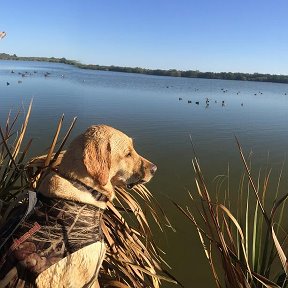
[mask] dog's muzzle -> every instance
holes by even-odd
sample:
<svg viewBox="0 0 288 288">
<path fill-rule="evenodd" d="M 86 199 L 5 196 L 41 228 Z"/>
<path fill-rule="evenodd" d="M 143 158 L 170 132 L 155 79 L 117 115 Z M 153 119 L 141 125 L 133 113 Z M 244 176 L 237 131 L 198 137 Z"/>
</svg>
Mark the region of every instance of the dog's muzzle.
<svg viewBox="0 0 288 288">
<path fill-rule="evenodd" d="M 135 185 L 142 184 L 149 182 L 151 179 L 155 174 L 157 170 L 157 166 L 156 165 L 151 163 L 151 166 L 149 170 L 150 174 L 149 180 L 148 178 L 146 181 L 145 176 L 143 177 L 139 175 L 137 175 L 137 176 L 133 178 L 136 179 L 134 178 L 138 179 L 135 181 L 130 182 L 132 183 L 126 184 L 126 186 L 128 189 L 132 189 Z"/>
</svg>

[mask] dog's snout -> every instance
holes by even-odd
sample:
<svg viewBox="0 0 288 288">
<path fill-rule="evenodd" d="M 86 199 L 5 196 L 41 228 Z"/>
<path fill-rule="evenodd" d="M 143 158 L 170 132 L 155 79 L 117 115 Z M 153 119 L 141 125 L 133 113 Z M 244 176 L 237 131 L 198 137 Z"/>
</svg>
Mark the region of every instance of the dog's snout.
<svg viewBox="0 0 288 288">
<path fill-rule="evenodd" d="M 154 164 L 153 164 L 150 170 L 152 175 L 154 175 L 155 174 L 157 170 L 157 166 Z"/>
</svg>

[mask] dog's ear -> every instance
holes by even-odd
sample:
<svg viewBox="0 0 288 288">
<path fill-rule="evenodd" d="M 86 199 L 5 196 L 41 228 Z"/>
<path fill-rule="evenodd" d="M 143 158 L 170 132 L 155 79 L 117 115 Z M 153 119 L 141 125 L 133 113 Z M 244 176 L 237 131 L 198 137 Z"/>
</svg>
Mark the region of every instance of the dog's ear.
<svg viewBox="0 0 288 288">
<path fill-rule="evenodd" d="M 94 180 L 98 182 L 101 186 L 105 186 L 108 182 L 109 174 L 111 163 L 111 149 L 109 141 L 96 141 L 90 140 L 85 144 L 84 149 L 83 161 L 89 174 L 93 177 Z"/>
</svg>

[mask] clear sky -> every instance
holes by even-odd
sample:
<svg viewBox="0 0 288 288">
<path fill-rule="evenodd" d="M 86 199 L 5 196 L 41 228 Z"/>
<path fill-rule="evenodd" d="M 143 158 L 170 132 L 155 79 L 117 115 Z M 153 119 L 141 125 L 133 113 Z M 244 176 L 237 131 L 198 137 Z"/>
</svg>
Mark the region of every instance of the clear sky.
<svg viewBox="0 0 288 288">
<path fill-rule="evenodd" d="M 238 72 L 284 74 L 288 74 L 288 0 L 282 0 L 98 0 L 51 0 L 47 1 L 35 0 L 9 0 L 0 2 L 0 31 L 5 31 L 8 35 L 0 41 L 0 52 L 15 54 L 19 56 L 32 56 L 63 57 L 76 60 L 86 64 L 93 64 L 152 68 L 189 70 Z"/>
</svg>

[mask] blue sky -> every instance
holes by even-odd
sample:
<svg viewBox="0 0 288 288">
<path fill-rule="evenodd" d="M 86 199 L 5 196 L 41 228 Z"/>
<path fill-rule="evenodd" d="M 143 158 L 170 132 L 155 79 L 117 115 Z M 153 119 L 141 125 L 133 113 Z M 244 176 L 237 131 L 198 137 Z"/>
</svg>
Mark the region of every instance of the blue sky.
<svg viewBox="0 0 288 288">
<path fill-rule="evenodd" d="M 86 63 L 135 67 L 185 70 L 247 72 L 252 73 L 257 72 L 277 74 L 288 74 L 288 0 L 197 0 L 77 0 L 51 0 L 47 1 L 35 0 L 10 0 L 1 2 L 0 31 L 4 31 L 8 34 L 0 43 L 0 52 L 15 54 L 19 56 L 31 56 L 64 57 Z"/>
</svg>

